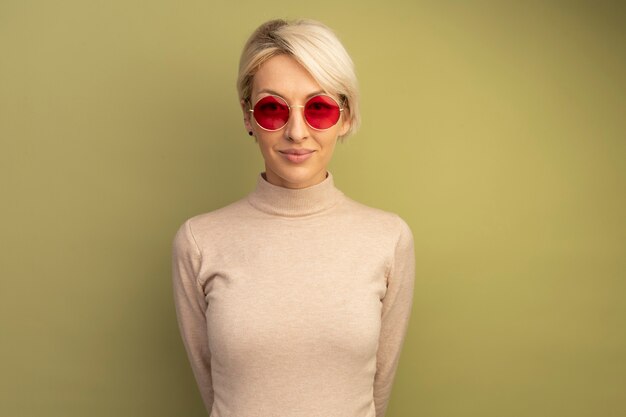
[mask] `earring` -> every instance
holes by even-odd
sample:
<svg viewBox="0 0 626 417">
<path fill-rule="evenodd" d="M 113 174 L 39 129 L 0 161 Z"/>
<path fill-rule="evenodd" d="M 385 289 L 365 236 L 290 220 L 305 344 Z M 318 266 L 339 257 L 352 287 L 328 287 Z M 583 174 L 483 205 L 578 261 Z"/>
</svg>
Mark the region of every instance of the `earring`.
<svg viewBox="0 0 626 417">
<path fill-rule="evenodd" d="M 251 136 L 253 136 L 253 132 L 251 131 L 250 131 L 247 133 Z"/>
</svg>

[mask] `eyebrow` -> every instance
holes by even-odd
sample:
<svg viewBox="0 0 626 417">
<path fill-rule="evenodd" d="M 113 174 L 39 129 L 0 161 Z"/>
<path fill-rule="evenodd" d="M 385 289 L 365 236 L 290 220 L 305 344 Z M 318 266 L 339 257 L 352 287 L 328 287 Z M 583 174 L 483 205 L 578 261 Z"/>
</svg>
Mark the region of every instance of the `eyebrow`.
<svg viewBox="0 0 626 417">
<path fill-rule="evenodd" d="M 272 95 L 276 95 L 284 98 L 283 95 L 271 89 L 261 89 L 257 94 L 257 95 L 263 93 L 268 93 Z M 318 90 L 307 95 L 305 99 L 308 99 L 319 94 L 327 94 L 322 90 Z"/>
</svg>

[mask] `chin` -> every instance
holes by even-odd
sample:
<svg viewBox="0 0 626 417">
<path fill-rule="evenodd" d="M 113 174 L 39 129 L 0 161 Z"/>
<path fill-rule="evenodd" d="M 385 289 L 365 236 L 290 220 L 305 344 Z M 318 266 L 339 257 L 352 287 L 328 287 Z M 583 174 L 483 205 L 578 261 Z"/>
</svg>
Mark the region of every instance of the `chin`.
<svg viewBox="0 0 626 417">
<path fill-rule="evenodd" d="M 294 166 L 290 167 L 281 167 L 277 170 L 272 170 L 274 174 L 281 178 L 283 182 L 295 185 L 306 183 L 310 183 L 319 173 L 320 169 L 315 169 L 310 167 L 298 166 Z"/>
<path fill-rule="evenodd" d="M 294 183 L 299 183 L 308 181 L 315 176 L 314 171 L 301 167 L 294 167 L 292 168 L 288 168 L 280 172 L 280 176 L 286 181 Z"/>
</svg>

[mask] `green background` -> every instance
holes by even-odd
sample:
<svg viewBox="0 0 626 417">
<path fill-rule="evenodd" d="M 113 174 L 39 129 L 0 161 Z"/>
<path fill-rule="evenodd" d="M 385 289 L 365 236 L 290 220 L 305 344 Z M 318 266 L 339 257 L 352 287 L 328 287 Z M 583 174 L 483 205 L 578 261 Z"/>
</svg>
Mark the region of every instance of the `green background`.
<svg viewBox="0 0 626 417">
<path fill-rule="evenodd" d="M 263 165 L 258 147 L 244 130 L 235 88 L 237 61 L 245 39 L 260 22 L 273 17 L 309 17 L 323 21 L 336 31 L 355 61 L 361 86 L 363 123 L 361 131 L 338 146 L 331 166 L 338 188 L 360 202 L 399 213 L 410 225 L 415 236 L 417 271 L 413 314 L 387 416 L 460 417 L 626 416 L 626 105 L 626 9 L 621 2 L 422 2 L 319 1 L 311 2 L 110 0 L 106 1 L 43 1 L 3 0 L 0 4 L 0 213 L 2 237 L 0 255 L 0 416 L 205 416 L 177 328 L 171 293 L 170 247 L 174 232 L 187 217 L 221 207 L 250 192 Z"/>
</svg>

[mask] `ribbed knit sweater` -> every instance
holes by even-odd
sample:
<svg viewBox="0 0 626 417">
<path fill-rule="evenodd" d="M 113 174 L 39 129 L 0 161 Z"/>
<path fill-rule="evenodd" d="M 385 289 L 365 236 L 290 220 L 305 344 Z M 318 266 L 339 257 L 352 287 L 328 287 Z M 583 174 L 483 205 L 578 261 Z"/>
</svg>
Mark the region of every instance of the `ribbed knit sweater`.
<svg viewBox="0 0 626 417">
<path fill-rule="evenodd" d="M 211 417 L 383 417 L 386 411 L 412 308 L 415 264 L 413 235 L 408 225 L 399 215 L 356 202 L 335 187 L 332 174 L 327 171 L 327 177 L 320 183 L 301 189 L 290 189 L 269 183 L 260 172 L 256 188 L 243 198 L 219 209 L 189 218 L 180 226 L 172 242 L 173 294 L 180 333 L 205 406 Z"/>
</svg>

